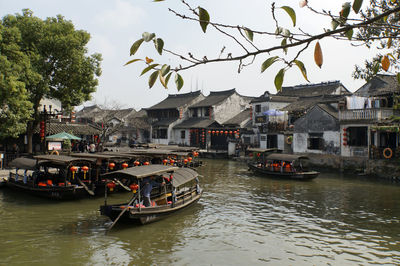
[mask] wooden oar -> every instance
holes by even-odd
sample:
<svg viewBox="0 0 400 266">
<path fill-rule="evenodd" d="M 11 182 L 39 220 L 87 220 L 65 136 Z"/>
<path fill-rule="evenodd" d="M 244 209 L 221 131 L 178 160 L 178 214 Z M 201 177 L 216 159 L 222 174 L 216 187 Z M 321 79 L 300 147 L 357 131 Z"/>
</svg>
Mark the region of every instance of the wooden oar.
<svg viewBox="0 0 400 266">
<path fill-rule="evenodd" d="M 126 190 L 129 191 L 131 191 L 131 189 L 123 184 L 121 181 L 116 178 L 114 178 L 115 183 L 116 182 Z"/>
<path fill-rule="evenodd" d="M 87 184 L 85 184 L 77 177 L 76 177 L 78 181 L 90 195 L 93 196 L 96 194 L 85 185 Z"/>
<path fill-rule="evenodd" d="M 125 211 L 129 209 L 129 207 L 136 199 L 138 194 L 136 194 L 127 205 L 121 212 L 111 225 L 107 230 L 106 233 L 107 235 L 108 231 L 110 231 L 120 218 L 125 212 Z"/>
</svg>

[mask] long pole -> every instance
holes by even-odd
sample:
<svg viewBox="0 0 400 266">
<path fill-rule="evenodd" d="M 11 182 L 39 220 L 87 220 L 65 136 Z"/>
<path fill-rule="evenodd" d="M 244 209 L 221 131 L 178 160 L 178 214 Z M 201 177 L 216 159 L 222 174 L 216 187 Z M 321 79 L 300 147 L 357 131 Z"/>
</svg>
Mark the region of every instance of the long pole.
<svg viewBox="0 0 400 266">
<path fill-rule="evenodd" d="M 129 207 L 134 201 L 135 199 L 136 201 L 137 195 L 138 194 L 134 195 L 130 202 L 127 205 L 121 212 L 111 225 L 107 230 L 106 232 L 107 234 L 109 230 L 110 231 L 120 218 L 125 212 L 125 211 L 129 209 Z"/>
</svg>

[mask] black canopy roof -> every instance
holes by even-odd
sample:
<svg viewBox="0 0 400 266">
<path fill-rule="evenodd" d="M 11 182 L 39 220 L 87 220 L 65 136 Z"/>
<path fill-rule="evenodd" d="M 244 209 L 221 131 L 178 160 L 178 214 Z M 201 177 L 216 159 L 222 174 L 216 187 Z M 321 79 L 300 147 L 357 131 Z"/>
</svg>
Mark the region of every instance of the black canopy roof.
<svg viewBox="0 0 400 266">
<path fill-rule="evenodd" d="M 178 187 L 190 181 L 195 179 L 198 175 L 198 173 L 194 170 L 190 168 L 179 168 L 178 170 L 174 171 L 173 175 L 172 184 L 174 187 Z"/>
<path fill-rule="evenodd" d="M 301 159 L 310 159 L 306 156 L 302 155 L 288 154 L 277 153 L 273 153 L 266 156 L 266 159 L 271 160 L 291 161 L 293 161 Z"/>
<path fill-rule="evenodd" d="M 141 179 L 149 176 L 156 175 L 161 175 L 168 172 L 172 172 L 179 169 L 178 167 L 172 166 L 168 166 L 156 164 L 154 165 L 146 165 L 134 167 L 131 167 L 124 170 L 120 170 L 104 174 L 103 176 L 106 177 L 131 177 Z"/>
<path fill-rule="evenodd" d="M 14 167 L 18 169 L 35 170 L 36 168 L 36 161 L 37 160 L 28 158 L 20 157 L 21 158 L 17 158 L 10 162 L 9 165 L 10 167 Z"/>
</svg>

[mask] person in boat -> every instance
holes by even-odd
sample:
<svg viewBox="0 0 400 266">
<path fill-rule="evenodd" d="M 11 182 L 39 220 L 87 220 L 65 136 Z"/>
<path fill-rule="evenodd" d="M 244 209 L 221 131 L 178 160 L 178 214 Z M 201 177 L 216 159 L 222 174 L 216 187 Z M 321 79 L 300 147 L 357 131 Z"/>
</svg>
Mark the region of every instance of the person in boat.
<svg viewBox="0 0 400 266">
<path fill-rule="evenodd" d="M 165 185 L 165 181 L 164 181 L 160 183 L 155 180 L 155 176 L 150 176 L 143 179 L 141 187 L 142 187 L 143 204 L 146 208 L 147 207 L 151 206 L 151 201 L 150 197 L 153 187 L 158 187 L 163 186 Z"/>
</svg>

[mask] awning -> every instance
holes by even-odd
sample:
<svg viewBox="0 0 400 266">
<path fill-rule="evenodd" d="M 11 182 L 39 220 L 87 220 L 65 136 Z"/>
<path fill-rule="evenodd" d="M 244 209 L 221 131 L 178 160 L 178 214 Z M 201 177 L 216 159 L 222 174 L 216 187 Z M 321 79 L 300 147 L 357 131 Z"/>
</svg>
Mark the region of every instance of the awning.
<svg viewBox="0 0 400 266">
<path fill-rule="evenodd" d="M 36 168 L 36 160 L 34 159 L 19 157 L 21 158 L 17 158 L 10 162 L 9 165 L 10 167 L 14 167 L 18 169 L 35 170 Z"/>
<path fill-rule="evenodd" d="M 178 167 L 173 166 L 157 165 L 148 165 L 133 167 L 128 168 L 124 170 L 120 170 L 103 174 L 102 177 L 119 177 L 117 178 L 126 177 L 132 177 L 140 179 L 150 176 L 155 175 L 161 175 L 168 172 L 172 172 L 179 169 Z"/>
<path fill-rule="evenodd" d="M 68 139 L 71 140 L 80 140 L 82 139 L 78 137 L 73 135 L 66 132 L 62 132 L 54 135 L 51 135 L 46 137 L 46 140 L 51 140 L 60 141 Z"/>
<path fill-rule="evenodd" d="M 198 173 L 194 170 L 190 168 L 179 168 L 178 170 L 174 171 L 173 175 L 172 184 L 174 187 L 178 187 L 186 183 L 195 179 L 198 175 Z"/>
</svg>

